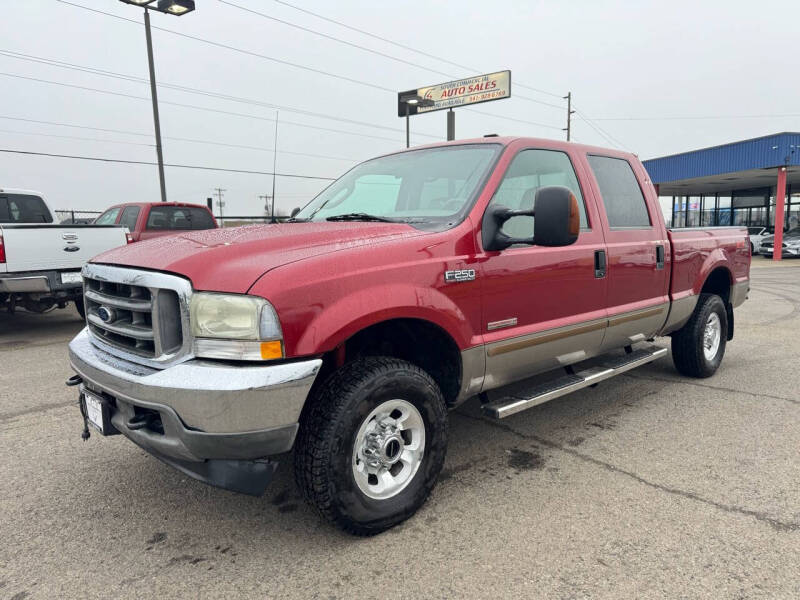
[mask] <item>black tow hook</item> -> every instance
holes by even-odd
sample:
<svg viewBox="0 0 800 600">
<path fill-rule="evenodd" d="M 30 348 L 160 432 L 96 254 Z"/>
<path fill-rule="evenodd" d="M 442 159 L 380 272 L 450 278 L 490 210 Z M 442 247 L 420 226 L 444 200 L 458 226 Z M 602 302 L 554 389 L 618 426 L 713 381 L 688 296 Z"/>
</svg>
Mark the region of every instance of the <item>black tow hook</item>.
<svg viewBox="0 0 800 600">
<path fill-rule="evenodd" d="M 153 413 L 141 413 L 135 415 L 127 421 L 126 425 L 129 430 L 139 430 L 150 426 L 155 419 L 159 416 Z"/>
<path fill-rule="evenodd" d="M 80 385 L 83 381 L 82 377 L 76 374 L 76 375 L 71 376 L 65 383 L 66 386 L 71 387 L 75 386 Z"/>
</svg>

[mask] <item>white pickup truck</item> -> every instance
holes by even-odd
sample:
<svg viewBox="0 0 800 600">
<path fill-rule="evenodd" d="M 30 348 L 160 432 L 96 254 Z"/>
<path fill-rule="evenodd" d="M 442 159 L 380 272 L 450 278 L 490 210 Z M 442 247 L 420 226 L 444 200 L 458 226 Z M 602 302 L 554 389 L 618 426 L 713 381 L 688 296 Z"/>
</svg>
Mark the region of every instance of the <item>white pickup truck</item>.
<svg viewBox="0 0 800 600">
<path fill-rule="evenodd" d="M 55 307 L 64 308 L 70 301 L 74 302 L 79 313 L 83 316 L 81 267 L 92 257 L 114 247 L 125 245 L 128 240 L 127 229 L 115 226 L 77 225 L 60 225 L 53 222 L 53 214 L 40 193 L 30 191 L 0 188 L 0 308 L 5 307 L 12 313 L 18 305 L 32 312 L 46 312 Z"/>
</svg>

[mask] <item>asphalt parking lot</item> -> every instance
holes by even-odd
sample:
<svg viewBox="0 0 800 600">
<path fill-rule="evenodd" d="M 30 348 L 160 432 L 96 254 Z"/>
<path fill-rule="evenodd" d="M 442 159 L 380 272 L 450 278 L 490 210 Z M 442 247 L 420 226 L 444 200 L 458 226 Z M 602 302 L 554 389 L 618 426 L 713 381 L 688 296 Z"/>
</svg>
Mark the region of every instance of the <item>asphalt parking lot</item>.
<svg viewBox="0 0 800 600">
<path fill-rule="evenodd" d="M 122 437 L 82 440 L 75 390 L 63 386 L 69 374 L 66 343 L 83 326 L 72 308 L 43 315 L 0 316 L 0 598 L 112 597 L 409 598 L 639 598 L 643 597 L 800 598 L 800 460 L 800 371 L 796 368 L 800 345 L 800 260 L 775 267 L 756 257 L 749 301 L 737 312 L 736 335 L 716 376 L 705 381 L 680 378 L 667 358 L 590 389 L 494 423 L 481 418 L 474 402 L 451 414 L 451 442 L 445 471 L 429 502 L 415 517 L 388 533 L 369 539 L 352 538 L 323 523 L 298 497 L 287 460 L 263 498 L 253 498 L 215 489 L 194 481 L 151 458 Z"/>
</svg>

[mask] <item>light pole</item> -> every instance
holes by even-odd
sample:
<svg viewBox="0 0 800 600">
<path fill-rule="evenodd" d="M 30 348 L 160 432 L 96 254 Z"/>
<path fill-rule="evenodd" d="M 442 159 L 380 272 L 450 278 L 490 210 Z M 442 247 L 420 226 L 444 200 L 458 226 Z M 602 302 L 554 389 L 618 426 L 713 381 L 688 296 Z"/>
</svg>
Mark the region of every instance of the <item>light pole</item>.
<svg viewBox="0 0 800 600">
<path fill-rule="evenodd" d="M 412 95 L 414 96 L 401 97 L 399 102 L 405 106 L 406 132 L 406 147 L 410 148 L 410 115 L 411 107 L 417 108 L 420 107 L 425 107 L 434 106 L 434 100 L 424 98 L 418 95 Z"/>
<path fill-rule="evenodd" d="M 155 75 L 150 20 L 149 11 L 154 10 L 164 13 L 180 16 L 194 10 L 195 6 L 194 0 L 158 0 L 154 6 L 155 0 L 119 0 L 124 3 L 144 7 L 144 18 L 150 82 L 156 144 L 161 199 L 162 203 L 167 201 L 162 147 Z"/>
</svg>

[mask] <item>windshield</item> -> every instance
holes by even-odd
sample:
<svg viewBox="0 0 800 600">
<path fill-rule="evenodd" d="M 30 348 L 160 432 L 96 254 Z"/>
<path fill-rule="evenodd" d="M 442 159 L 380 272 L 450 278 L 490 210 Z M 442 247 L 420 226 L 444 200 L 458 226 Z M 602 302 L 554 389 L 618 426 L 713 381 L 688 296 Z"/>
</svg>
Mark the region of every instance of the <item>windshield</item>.
<svg viewBox="0 0 800 600">
<path fill-rule="evenodd" d="M 323 221 L 328 220 L 384 220 L 414 223 L 454 223 L 469 209 L 491 166 L 503 147 L 497 144 L 474 144 L 425 149 L 380 157 L 358 165 L 328 187 L 297 214 L 295 220 Z"/>
</svg>

